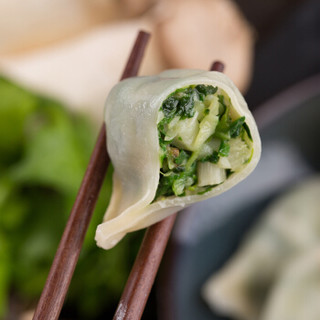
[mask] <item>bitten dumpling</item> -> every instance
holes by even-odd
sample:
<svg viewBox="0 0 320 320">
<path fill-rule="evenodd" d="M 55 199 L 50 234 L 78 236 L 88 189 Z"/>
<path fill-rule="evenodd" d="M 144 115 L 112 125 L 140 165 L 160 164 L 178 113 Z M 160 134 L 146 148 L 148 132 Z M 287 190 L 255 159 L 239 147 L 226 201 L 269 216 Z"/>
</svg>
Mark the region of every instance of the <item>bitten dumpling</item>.
<svg viewBox="0 0 320 320">
<path fill-rule="evenodd" d="M 106 101 L 105 116 L 107 135 L 107 149 L 114 167 L 113 188 L 110 204 L 104 218 L 104 222 L 97 227 L 96 238 L 98 246 L 107 249 L 113 247 L 126 233 L 146 227 L 195 202 L 215 196 L 229 189 L 249 175 L 258 163 L 261 151 L 260 137 L 254 120 L 241 94 L 231 81 L 223 73 L 195 70 L 169 70 L 155 76 L 137 77 L 122 81 L 112 89 Z"/>
</svg>

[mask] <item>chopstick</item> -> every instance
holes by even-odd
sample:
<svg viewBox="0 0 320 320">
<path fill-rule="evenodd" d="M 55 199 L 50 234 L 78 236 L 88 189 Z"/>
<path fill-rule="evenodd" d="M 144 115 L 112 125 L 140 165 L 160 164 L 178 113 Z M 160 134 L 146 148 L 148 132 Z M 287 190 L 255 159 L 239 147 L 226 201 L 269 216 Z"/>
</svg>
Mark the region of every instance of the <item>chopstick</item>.
<svg viewBox="0 0 320 320">
<path fill-rule="evenodd" d="M 140 248 L 124 289 L 114 316 L 113 320 L 137 320 L 141 319 L 145 307 L 158 270 L 174 224 L 177 214 L 174 214 L 148 228 L 145 234 Z M 211 66 L 210 71 L 216 71 L 223 72 L 224 68 L 224 64 L 219 61 L 215 61 Z"/>
<path fill-rule="evenodd" d="M 32 320 L 42 320 L 46 319 L 53 320 L 58 319 L 60 314 L 81 249 L 86 232 L 105 176 L 108 165 L 110 160 L 106 150 L 106 140 L 105 125 L 102 125 L 99 135 L 76 199 L 68 220 L 43 290 Z M 126 66 L 120 80 L 137 75 L 150 34 L 140 31 L 137 37 Z"/>
</svg>

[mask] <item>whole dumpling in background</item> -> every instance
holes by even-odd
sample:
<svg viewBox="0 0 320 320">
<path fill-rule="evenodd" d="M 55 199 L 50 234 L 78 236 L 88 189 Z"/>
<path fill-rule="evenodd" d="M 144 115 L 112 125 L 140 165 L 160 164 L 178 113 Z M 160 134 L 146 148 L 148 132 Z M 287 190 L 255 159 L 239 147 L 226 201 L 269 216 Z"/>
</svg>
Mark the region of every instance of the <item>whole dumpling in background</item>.
<svg viewBox="0 0 320 320">
<path fill-rule="evenodd" d="M 118 81 L 140 27 L 151 30 L 151 23 L 146 20 L 132 20 L 129 22 L 125 22 L 99 26 L 76 37 L 43 49 L 10 58 L 0 59 L 0 70 L 11 78 L 25 84 L 25 86 L 65 102 L 71 108 L 78 111 L 85 112 L 92 118 L 100 123 L 103 115 L 103 106 L 109 90 Z M 156 38 L 152 38 L 147 49 L 148 56 L 144 61 L 142 67 L 150 72 L 159 72 L 163 65 L 157 51 Z"/>
<path fill-rule="evenodd" d="M 223 61 L 226 66 L 224 73 L 229 76 L 241 91 L 245 92 L 250 82 L 253 56 L 254 36 L 253 30 L 242 14 L 236 4 L 230 0 L 178 0 L 172 1 L 168 0 L 163 5 L 163 11 L 166 12 L 157 29 L 157 34 L 161 42 L 164 56 L 166 58 L 169 67 L 178 68 L 187 68 L 208 69 L 214 59 Z"/>
<path fill-rule="evenodd" d="M 254 320 L 258 319 L 267 297 L 283 268 L 293 259 L 305 251 L 318 245 L 320 240 L 320 177 L 314 177 L 297 186 L 268 207 L 259 223 L 254 227 L 236 253 L 218 273 L 213 275 L 204 286 L 203 293 L 206 300 L 211 308 L 224 314 L 232 316 L 236 319 Z"/>
<path fill-rule="evenodd" d="M 120 7 L 117 0 L 93 0 L 89 1 L 83 0 L 26 0 L 22 1 L 16 0 L 0 0 L 0 56 L 9 56 L 13 54 L 20 54 L 26 51 L 32 51 L 38 48 L 71 38 L 80 34 L 107 20 L 108 21 L 115 19 L 120 15 Z"/>
<path fill-rule="evenodd" d="M 0 0 L 0 72 L 31 89 L 58 99 L 67 104 L 73 109 L 85 112 L 97 122 L 101 122 L 103 105 L 109 91 L 119 78 L 138 31 L 142 29 L 152 33 L 151 40 L 147 48 L 140 74 L 145 75 L 157 74 L 163 70 L 171 68 L 192 68 L 208 70 L 213 61 L 219 59 L 224 62 L 226 68 L 225 72 L 243 93 L 250 83 L 254 39 L 252 29 L 233 1 L 229 0 L 161 0 L 97 0 L 88 2 L 83 0 L 53 1 L 28 0 L 23 2 Z"/>
<path fill-rule="evenodd" d="M 320 316 L 320 259 L 320 249 L 319 247 L 313 250 L 310 250 L 300 256 L 289 264 L 282 272 L 277 282 L 271 292 L 263 309 L 261 320 L 318 320 Z"/>
</svg>

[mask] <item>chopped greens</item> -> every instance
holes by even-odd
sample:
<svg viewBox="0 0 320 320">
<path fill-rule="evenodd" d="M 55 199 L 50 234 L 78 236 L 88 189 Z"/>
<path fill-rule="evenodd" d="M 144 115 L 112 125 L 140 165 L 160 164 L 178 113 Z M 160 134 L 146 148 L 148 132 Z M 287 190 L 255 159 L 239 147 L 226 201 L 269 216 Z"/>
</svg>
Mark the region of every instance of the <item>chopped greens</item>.
<svg viewBox="0 0 320 320">
<path fill-rule="evenodd" d="M 175 162 L 177 165 L 181 165 L 183 164 L 185 165 L 187 161 L 190 156 L 188 154 L 185 150 L 181 150 L 178 156 L 177 158 L 176 156 Z"/>
<path fill-rule="evenodd" d="M 162 123 L 169 123 L 175 116 L 179 116 L 183 119 L 190 118 L 194 116 L 195 111 L 194 104 L 195 100 L 203 101 L 204 97 L 210 94 L 214 94 L 219 88 L 208 85 L 198 85 L 196 86 L 192 86 L 185 88 L 177 90 L 168 97 L 163 103 L 161 107 L 165 117 L 165 121 Z"/>
<path fill-rule="evenodd" d="M 166 123 L 170 122 L 176 115 L 181 117 L 182 119 L 189 118 L 193 117 L 195 111 L 194 106 L 195 90 L 187 88 L 184 90 L 178 90 L 168 97 L 163 103 L 161 108 L 163 112 L 166 119 Z"/>
<path fill-rule="evenodd" d="M 203 158 L 199 159 L 199 161 L 204 162 L 218 163 L 219 159 L 219 153 L 216 151 L 215 150 L 212 154 Z"/>
<path fill-rule="evenodd" d="M 220 116 L 220 119 L 215 131 L 215 134 L 214 134 L 216 138 L 225 139 L 230 139 L 230 128 L 231 118 L 229 114 L 229 107 L 227 107 L 224 101 L 224 96 L 222 95 L 218 95 L 218 99 L 222 110 L 223 110 Z"/>
<path fill-rule="evenodd" d="M 222 140 L 220 146 L 218 155 L 222 157 L 227 157 L 229 155 L 230 147 L 230 146 L 226 140 Z"/>
<path fill-rule="evenodd" d="M 243 127 L 245 131 L 246 132 L 248 137 L 251 142 L 252 140 L 252 138 L 250 130 L 247 124 L 245 123 L 243 123 Z"/>
<path fill-rule="evenodd" d="M 245 119 L 245 117 L 242 117 L 232 122 L 230 126 L 230 134 L 232 138 L 234 138 L 240 135 L 241 131 L 242 129 L 243 131 L 243 126 Z"/>
<path fill-rule="evenodd" d="M 199 100 L 202 101 L 204 100 L 205 96 L 210 95 L 212 95 L 216 93 L 218 89 L 219 88 L 215 87 L 208 85 L 209 86 L 203 85 L 197 85 L 196 87 L 195 85 L 195 90 L 196 90 L 199 96 Z"/>
<path fill-rule="evenodd" d="M 166 173 L 160 172 L 160 180 L 155 199 L 156 199 L 162 196 L 169 196 L 174 194 L 177 196 L 183 195 L 185 187 L 193 185 L 196 181 L 196 167 L 194 164 L 189 170 L 183 171 L 179 171 L 179 169 L 174 169 Z"/>
<path fill-rule="evenodd" d="M 169 196 L 183 196 L 193 194 L 203 194 L 209 191 L 229 177 L 246 163 L 250 162 L 252 154 L 252 137 L 248 126 L 245 122 L 245 117 L 233 118 L 230 112 L 232 107 L 231 100 L 222 89 L 210 85 L 198 84 L 179 89 L 172 93 L 162 104 L 158 112 L 162 113 L 158 126 L 160 153 L 160 180 L 154 201 Z"/>
<path fill-rule="evenodd" d="M 164 111 L 165 118 L 173 118 L 173 116 L 177 113 L 177 109 L 179 102 L 178 100 L 173 97 L 169 97 L 163 104 L 162 107 L 163 113 Z"/>
</svg>

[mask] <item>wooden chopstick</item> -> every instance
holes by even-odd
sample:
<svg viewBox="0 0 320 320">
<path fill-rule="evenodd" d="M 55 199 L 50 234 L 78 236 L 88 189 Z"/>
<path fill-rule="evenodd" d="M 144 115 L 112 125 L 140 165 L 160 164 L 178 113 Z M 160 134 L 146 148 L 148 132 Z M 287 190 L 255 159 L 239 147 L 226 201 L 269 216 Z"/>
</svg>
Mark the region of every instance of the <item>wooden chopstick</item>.
<svg viewBox="0 0 320 320">
<path fill-rule="evenodd" d="M 45 285 L 32 320 L 53 320 L 58 319 L 78 259 L 86 232 L 104 179 L 109 162 L 110 161 L 106 150 L 106 141 L 105 124 L 101 129 L 89 163 L 68 221 L 63 234 L 52 265 Z M 121 80 L 129 77 L 136 76 L 150 35 L 146 32 L 140 31 L 137 37 L 126 66 L 122 75 Z"/>
<path fill-rule="evenodd" d="M 139 251 L 134 264 L 132 268 L 115 313 L 113 320 L 137 320 L 141 319 L 145 307 L 158 270 L 174 224 L 177 214 L 175 214 L 163 220 L 148 228 L 145 234 Z M 219 61 L 215 61 L 211 66 L 210 71 L 216 71 L 223 72 L 224 68 L 224 64 Z"/>
</svg>

